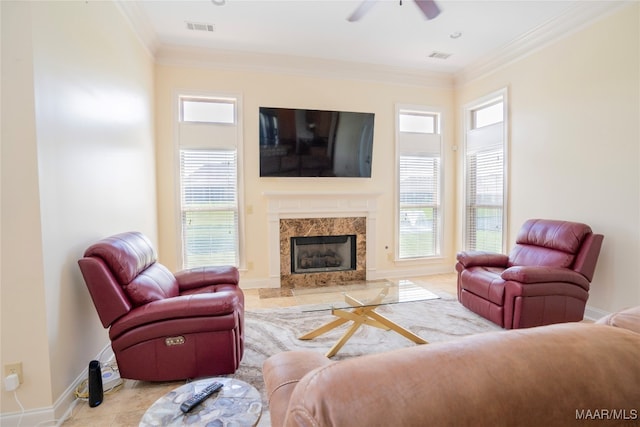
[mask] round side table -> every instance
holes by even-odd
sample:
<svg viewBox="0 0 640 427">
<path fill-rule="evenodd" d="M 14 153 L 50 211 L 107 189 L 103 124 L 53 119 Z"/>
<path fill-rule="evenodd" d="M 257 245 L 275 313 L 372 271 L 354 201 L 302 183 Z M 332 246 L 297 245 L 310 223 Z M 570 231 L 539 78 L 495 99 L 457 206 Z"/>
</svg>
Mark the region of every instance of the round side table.
<svg viewBox="0 0 640 427">
<path fill-rule="evenodd" d="M 254 427 L 258 422 L 262 412 L 262 403 L 259 391 L 248 383 L 233 378 L 213 377 L 185 384 L 169 392 L 157 400 L 145 413 L 138 427 L 173 426 L 185 426 L 190 425 L 206 427 L 230 426 L 239 427 Z M 213 382 L 221 382 L 224 387 L 187 413 L 183 414 L 180 409 L 181 404 Z"/>
</svg>

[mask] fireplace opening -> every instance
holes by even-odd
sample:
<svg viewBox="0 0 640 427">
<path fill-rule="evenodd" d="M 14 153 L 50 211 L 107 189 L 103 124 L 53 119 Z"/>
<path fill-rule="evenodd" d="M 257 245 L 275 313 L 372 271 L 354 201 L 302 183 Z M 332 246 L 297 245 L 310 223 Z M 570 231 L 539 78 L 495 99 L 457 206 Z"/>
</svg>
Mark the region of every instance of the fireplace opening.
<svg viewBox="0 0 640 427">
<path fill-rule="evenodd" d="M 356 270 L 356 235 L 342 235 L 340 236 L 329 236 L 295 237 L 291 237 L 291 273 L 308 273 Z"/>
</svg>

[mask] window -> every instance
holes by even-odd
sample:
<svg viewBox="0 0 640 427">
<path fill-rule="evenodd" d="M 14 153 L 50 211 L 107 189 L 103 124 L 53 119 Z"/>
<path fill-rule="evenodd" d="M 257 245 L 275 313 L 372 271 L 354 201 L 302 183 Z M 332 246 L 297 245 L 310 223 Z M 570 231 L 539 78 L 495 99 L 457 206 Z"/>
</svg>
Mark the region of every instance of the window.
<svg viewBox="0 0 640 427">
<path fill-rule="evenodd" d="M 494 94 L 487 102 L 481 100 L 465 108 L 467 128 L 465 136 L 465 206 L 464 229 L 464 249 L 504 253 L 505 249 L 504 241 L 506 195 L 506 172 L 505 153 L 506 139 L 505 135 L 506 123 L 505 110 L 506 92 L 502 91 L 498 94 Z"/>
<path fill-rule="evenodd" d="M 434 134 L 436 133 L 437 116 L 433 114 L 427 114 L 419 112 L 404 111 L 399 114 L 399 128 L 400 132 L 409 133 Z"/>
<path fill-rule="evenodd" d="M 440 200 L 441 196 L 441 140 L 439 132 L 439 114 L 417 107 L 408 109 L 399 107 L 397 115 L 398 123 L 398 210 L 398 242 L 397 253 L 398 259 L 407 259 L 440 256 L 441 216 Z"/>
<path fill-rule="evenodd" d="M 501 100 L 493 104 L 490 104 L 471 111 L 472 119 L 472 128 L 475 129 L 483 127 L 502 122 L 504 119 L 504 102 Z"/>
<path fill-rule="evenodd" d="M 182 268 L 189 268 L 206 265 L 239 265 L 240 222 L 239 217 L 238 152 L 236 112 L 237 103 L 231 99 L 180 97 L 179 153 L 180 226 L 182 241 Z"/>
<path fill-rule="evenodd" d="M 234 100 L 228 99 L 209 99 L 187 98 L 181 98 L 181 122 L 208 123 L 222 123 L 231 124 L 235 123 L 235 104 Z"/>
</svg>

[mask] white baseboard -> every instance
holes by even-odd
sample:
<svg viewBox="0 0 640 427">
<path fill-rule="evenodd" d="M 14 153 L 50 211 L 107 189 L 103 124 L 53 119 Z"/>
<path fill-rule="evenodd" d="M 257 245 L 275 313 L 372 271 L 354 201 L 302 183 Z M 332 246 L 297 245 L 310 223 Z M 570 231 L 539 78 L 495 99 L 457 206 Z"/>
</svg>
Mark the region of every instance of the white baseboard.
<svg viewBox="0 0 640 427">
<path fill-rule="evenodd" d="M 596 321 L 601 318 L 610 314 L 612 313 L 587 305 L 585 309 L 585 311 L 584 318 L 591 321 Z"/>
<path fill-rule="evenodd" d="M 271 288 L 280 288 L 280 282 L 279 278 L 269 278 L 267 279 L 242 279 L 240 282 L 240 287 L 243 289 L 250 289 Z"/>
<path fill-rule="evenodd" d="M 72 414 L 74 409 L 77 404 L 83 402 L 75 398 L 75 392 L 78 387 L 88 376 L 88 361 L 86 366 L 83 370 L 61 395 L 52 406 L 28 410 L 21 413 L 0 414 L 0 425 L 3 427 L 32 426 L 45 427 L 60 427 L 68 417 Z M 109 342 L 95 358 L 97 360 L 103 359 L 108 361 L 114 357 Z M 19 393 L 20 389 L 16 389 L 18 400 L 20 397 Z"/>
<path fill-rule="evenodd" d="M 40 426 L 44 427 L 61 426 L 64 419 L 56 420 L 55 417 L 53 407 L 48 407 L 46 408 L 41 408 L 32 410 L 28 410 L 21 414 L 20 413 L 2 414 L 0 417 L 0 424 L 4 427 L 31 426 Z"/>
</svg>

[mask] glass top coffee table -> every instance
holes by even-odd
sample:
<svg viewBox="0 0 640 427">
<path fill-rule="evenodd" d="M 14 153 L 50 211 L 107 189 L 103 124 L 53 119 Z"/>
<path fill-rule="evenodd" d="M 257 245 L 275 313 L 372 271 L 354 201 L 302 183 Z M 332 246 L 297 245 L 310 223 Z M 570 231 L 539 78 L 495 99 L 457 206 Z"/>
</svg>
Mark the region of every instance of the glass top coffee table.
<svg viewBox="0 0 640 427">
<path fill-rule="evenodd" d="M 344 334 L 325 355 L 330 358 L 335 355 L 362 325 L 367 325 L 393 331 L 418 344 L 425 344 L 429 342 L 375 311 L 380 306 L 435 299 L 439 296 L 408 280 L 400 280 L 397 284 L 386 281 L 378 281 L 308 289 L 297 289 L 292 292 L 304 311 L 325 311 L 330 310 L 336 319 L 298 338 L 302 340 L 310 340 L 322 335 L 346 323 L 353 322 Z"/>
</svg>

